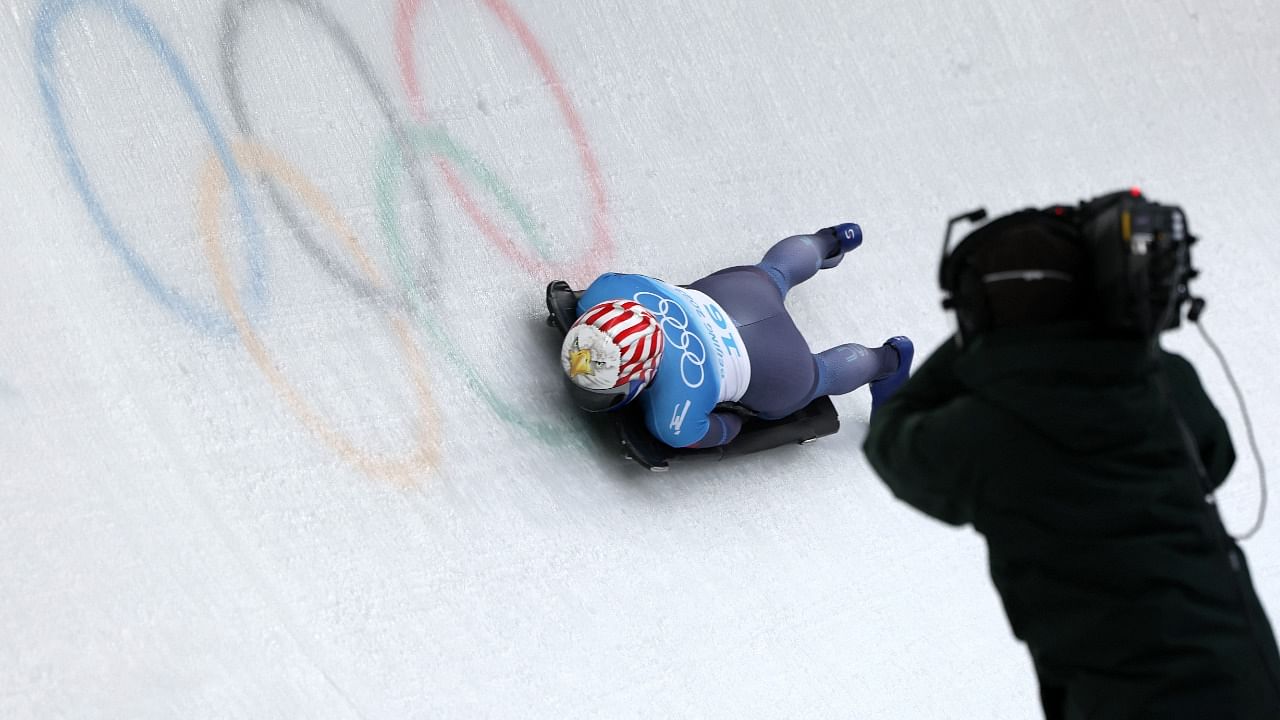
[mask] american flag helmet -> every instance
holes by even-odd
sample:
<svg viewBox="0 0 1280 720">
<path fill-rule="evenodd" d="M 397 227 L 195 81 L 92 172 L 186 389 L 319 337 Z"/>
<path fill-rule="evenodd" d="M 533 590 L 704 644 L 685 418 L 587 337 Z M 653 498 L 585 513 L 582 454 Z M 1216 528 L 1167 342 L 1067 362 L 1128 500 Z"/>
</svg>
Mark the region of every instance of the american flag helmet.
<svg viewBox="0 0 1280 720">
<path fill-rule="evenodd" d="M 621 402 L 611 403 L 610 407 L 589 409 L 610 409 L 626 403 L 651 382 L 658 369 L 664 345 L 663 333 L 659 322 L 652 312 L 633 300 L 613 299 L 596 304 L 580 316 L 570 328 L 562 345 L 562 366 L 573 386 L 597 394 L 609 396 L 622 396 Z M 597 398 L 590 404 L 598 405 L 605 399 Z"/>
</svg>

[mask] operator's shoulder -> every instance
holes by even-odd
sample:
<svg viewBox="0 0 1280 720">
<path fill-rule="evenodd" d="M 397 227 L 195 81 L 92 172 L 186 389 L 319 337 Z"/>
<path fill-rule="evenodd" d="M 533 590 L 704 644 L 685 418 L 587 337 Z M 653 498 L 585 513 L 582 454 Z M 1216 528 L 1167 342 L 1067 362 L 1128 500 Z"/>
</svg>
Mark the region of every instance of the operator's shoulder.
<svg viewBox="0 0 1280 720">
<path fill-rule="evenodd" d="M 1198 388 L 1203 391 L 1203 386 L 1197 371 L 1192 363 L 1184 357 L 1175 353 L 1162 350 L 1160 356 L 1160 367 L 1165 374 L 1175 394 L 1183 394 L 1190 390 Z"/>
<path fill-rule="evenodd" d="M 980 392 L 967 391 L 940 403 L 924 407 L 915 406 L 904 398 L 892 398 L 873 414 L 871 425 L 882 439 L 897 436 L 900 431 L 909 428 L 919 437 L 931 438 L 931 442 L 952 442 L 967 446 L 971 452 L 987 446 L 990 438 L 1005 438 L 1021 434 L 1025 429 L 1016 415 L 1004 407 L 999 396 L 983 396 Z"/>
<path fill-rule="evenodd" d="M 1165 369 L 1181 372 L 1188 372 L 1194 375 L 1195 371 L 1194 366 L 1186 358 L 1179 354 L 1166 350 L 1161 349 L 1160 352 L 1160 363 Z"/>
<path fill-rule="evenodd" d="M 963 393 L 935 410 L 937 416 L 945 419 L 952 429 L 961 433 L 981 435 L 989 433 L 995 428 L 1004 429 L 1008 426 L 1018 424 L 1013 415 L 1001 405 L 998 398 L 985 398 L 978 394 Z"/>
</svg>

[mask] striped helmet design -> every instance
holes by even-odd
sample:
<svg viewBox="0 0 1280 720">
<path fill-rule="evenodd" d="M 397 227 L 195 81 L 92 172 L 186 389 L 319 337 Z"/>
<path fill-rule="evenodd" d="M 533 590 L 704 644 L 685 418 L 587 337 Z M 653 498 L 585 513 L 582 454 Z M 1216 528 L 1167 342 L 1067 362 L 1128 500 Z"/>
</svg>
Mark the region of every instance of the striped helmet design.
<svg viewBox="0 0 1280 720">
<path fill-rule="evenodd" d="M 584 325 L 593 327 L 609 339 L 618 349 L 617 380 L 614 387 L 620 387 L 636 379 L 647 385 L 656 373 L 661 358 L 664 342 L 662 330 L 655 316 L 646 308 L 633 300 L 615 299 L 600 303 L 587 310 L 574 324 L 571 329 Z"/>
</svg>

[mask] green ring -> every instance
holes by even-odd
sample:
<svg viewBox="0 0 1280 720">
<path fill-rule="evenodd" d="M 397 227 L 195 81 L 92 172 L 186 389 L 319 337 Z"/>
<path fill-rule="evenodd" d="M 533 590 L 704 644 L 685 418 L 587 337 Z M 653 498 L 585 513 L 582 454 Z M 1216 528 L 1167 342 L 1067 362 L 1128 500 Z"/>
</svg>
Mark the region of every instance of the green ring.
<svg viewBox="0 0 1280 720">
<path fill-rule="evenodd" d="M 378 154 L 374 172 L 378 220 L 396 270 L 401 287 L 408 297 L 412 314 L 466 379 L 470 389 L 481 397 L 502 420 L 527 432 L 531 437 L 551 446 L 581 445 L 580 439 L 566 428 L 530 418 L 510 405 L 491 388 L 448 335 L 442 324 L 431 319 L 423 291 L 413 280 L 400 231 L 397 207 L 393 199 L 398 188 L 400 162 L 400 143 L 389 137 Z M 426 149 L 445 156 L 487 189 L 514 218 L 543 259 L 547 259 L 544 244 L 530 213 L 522 206 L 508 187 L 472 154 L 464 150 L 440 127 L 416 125 L 407 128 L 409 139 L 415 150 Z"/>
</svg>

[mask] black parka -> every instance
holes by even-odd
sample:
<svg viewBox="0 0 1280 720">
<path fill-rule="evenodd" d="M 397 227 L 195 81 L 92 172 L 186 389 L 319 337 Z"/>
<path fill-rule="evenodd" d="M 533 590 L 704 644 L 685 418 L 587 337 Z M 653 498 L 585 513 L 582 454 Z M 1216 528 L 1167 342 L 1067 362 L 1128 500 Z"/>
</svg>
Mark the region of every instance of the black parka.
<svg viewBox="0 0 1280 720">
<path fill-rule="evenodd" d="M 1272 630 L 1253 590 L 1242 553 L 1225 532 L 1208 493 L 1223 482 L 1235 459 L 1227 428 L 1186 359 L 1132 341 L 1091 338 L 1079 326 L 993 332 L 963 350 L 949 339 L 873 417 L 864 449 L 871 464 L 899 498 L 947 524 L 972 524 L 987 540 L 991 573 L 1015 634 L 1030 648 L 1051 716 L 1087 718 L 1195 717 L 1280 719 L 1280 663 Z M 1202 472 L 1193 464 L 1187 443 L 1193 443 Z"/>
</svg>

